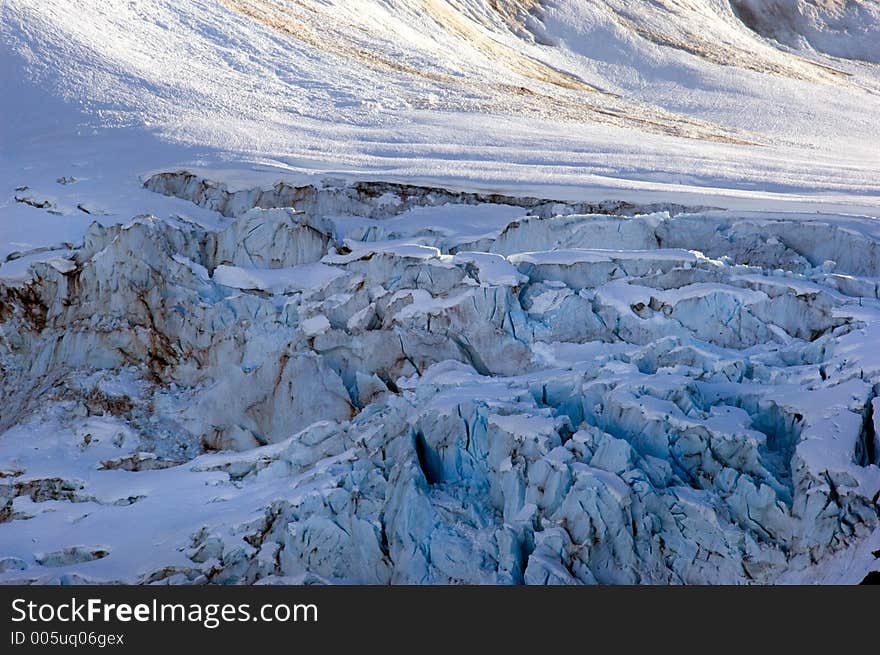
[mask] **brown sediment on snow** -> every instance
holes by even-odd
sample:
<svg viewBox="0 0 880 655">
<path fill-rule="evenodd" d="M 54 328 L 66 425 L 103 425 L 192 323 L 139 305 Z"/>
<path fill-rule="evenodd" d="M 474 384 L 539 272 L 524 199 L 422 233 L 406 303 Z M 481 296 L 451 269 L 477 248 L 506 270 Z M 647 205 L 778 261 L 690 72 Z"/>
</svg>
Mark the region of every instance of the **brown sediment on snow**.
<svg viewBox="0 0 880 655">
<path fill-rule="evenodd" d="M 734 10 L 737 3 L 731 3 L 732 10 L 729 14 L 715 13 L 707 16 L 705 3 L 688 0 L 655 0 L 651 3 L 639 3 L 638 11 L 632 10 L 627 3 L 614 0 L 609 5 L 621 27 L 657 45 L 681 50 L 717 65 L 736 67 L 761 73 L 826 84 L 839 84 L 851 77 L 846 72 L 779 48 L 770 42 L 763 41 L 745 29 Z"/>
<path fill-rule="evenodd" d="M 429 53 L 408 57 L 395 46 L 382 47 L 383 40 L 369 34 L 369 27 L 325 11 L 321 6 L 306 0 L 221 0 L 225 6 L 312 48 L 346 60 L 353 60 L 374 70 L 396 73 L 440 85 L 448 93 L 429 102 L 417 94 L 408 100 L 413 107 L 462 110 L 463 106 L 486 112 L 529 116 L 540 119 L 609 125 L 667 135 L 740 145 L 760 143 L 757 136 L 626 99 L 598 88 L 574 74 L 542 61 L 527 50 L 536 46 L 529 34 L 526 19 L 542 9 L 539 0 L 490 1 L 482 14 L 465 13 L 457 4 L 438 0 L 420 0 L 412 10 L 414 16 L 427 17 L 465 51 L 469 49 L 479 54 L 476 64 L 455 55 L 440 62 Z M 358 41 L 358 36 L 371 36 L 371 48 Z M 493 69 L 502 75 L 492 75 Z"/>
</svg>

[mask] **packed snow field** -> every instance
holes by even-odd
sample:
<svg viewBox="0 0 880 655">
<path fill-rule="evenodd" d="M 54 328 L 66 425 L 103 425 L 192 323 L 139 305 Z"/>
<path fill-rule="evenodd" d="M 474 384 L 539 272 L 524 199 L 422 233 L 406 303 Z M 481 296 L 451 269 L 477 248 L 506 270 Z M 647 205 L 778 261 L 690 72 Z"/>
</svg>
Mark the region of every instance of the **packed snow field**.
<svg viewBox="0 0 880 655">
<path fill-rule="evenodd" d="M 0 140 L 0 415 L 0 583 L 528 583 L 856 583 L 880 568 L 880 127 L 880 8 L 869 0 L 492 1 L 488 0 L 252 0 L 108 2 L 9 0 L 0 7 L 0 73 L 5 89 Z"/>
</svg>

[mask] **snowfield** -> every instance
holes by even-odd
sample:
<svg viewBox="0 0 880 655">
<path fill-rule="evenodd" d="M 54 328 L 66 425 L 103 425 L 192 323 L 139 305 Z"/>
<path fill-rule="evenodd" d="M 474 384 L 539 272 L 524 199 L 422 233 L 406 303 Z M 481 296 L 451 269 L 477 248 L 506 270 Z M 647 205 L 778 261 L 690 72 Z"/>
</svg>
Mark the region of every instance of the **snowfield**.
<svg viewBox="0 0 880 655">
<path fill-rule="evenodd" d="M 557 584 L 856 583 L 880 568 L 880 11 L 872 0 L 186 0 L 6 0 L 0 7 L 0 510 L 0 583 L 431 583 Z"/>
</svg>

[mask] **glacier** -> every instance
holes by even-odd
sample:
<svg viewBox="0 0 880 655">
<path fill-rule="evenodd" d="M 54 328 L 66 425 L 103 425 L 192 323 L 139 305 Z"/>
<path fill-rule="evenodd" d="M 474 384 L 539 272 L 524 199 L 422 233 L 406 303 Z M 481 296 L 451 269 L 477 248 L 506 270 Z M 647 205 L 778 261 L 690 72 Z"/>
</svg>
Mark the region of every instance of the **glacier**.
<svg viewBox="0 0 880 655">
<path fill-rule="evenodd" d="M 312 189 L 295 194 L 309 210 L 248 204 L 284 204 L 286 195 L 254 189 L 231 202 L 223 186 L 183 172 L 150 177 L 146 186 L 232 214 L 216 227 L 144 215 L 110 228 L 93 223 L 80 246 L 30 266 L 28 276 L 3 284 L 3 440 L 6 556 L 2 578 L 14 581 L 468 583 L 734 583 L 806 579 L 839 554 L 877 550 L 880 475 L 876 407 L 880 381 L 880 239 L 873 219 L 611 206 L 587 215 L 557 202 L 490 203 L 444 190 L 386 185 Z M 160 537 L 143 567 L 144 534 Z M 110 530 L 114 520 L 142 524 L 131 533 Z M 40 534 L 43 551 L 32 553 L 32 534 Z"/>
<path fill-rule="evenodd" d="M 0 7 L 0 76 L 7 93 L 0 106 L 0 536 L 0 584 L 852 584 L 880 571 L 880 150 L 878 14 L 871 2 L 824 0 L 559 1 L 115 0 L 9 0 Z"/>
</svg>

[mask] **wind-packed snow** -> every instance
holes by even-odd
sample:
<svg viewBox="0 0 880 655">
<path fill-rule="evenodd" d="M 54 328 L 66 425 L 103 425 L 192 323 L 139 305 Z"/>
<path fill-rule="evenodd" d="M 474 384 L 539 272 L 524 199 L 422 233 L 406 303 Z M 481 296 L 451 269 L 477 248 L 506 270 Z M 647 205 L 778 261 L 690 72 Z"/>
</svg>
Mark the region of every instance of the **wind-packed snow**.
<svg viewBox="0 0 880 655">
<path fill-rule="evenodd" d="M 812 50 L 834 56 L 876 63 L 880 63 L 880 48 L 877 44 L 880 37 L 880 5 L 872 0 L 732 0 L 731 5 L 746 24 L 760 34 L 800 50 Z"/>
<path fill-rule="evenodd" d="M 186 0 L 8 0 L 0 5 L 0 534 L 0 582 L 276 583 L 854 583 L 880 567 L 880 157 L 880 14 L 867 0 L 565 0 Z"/>
</svg>

